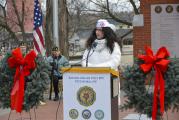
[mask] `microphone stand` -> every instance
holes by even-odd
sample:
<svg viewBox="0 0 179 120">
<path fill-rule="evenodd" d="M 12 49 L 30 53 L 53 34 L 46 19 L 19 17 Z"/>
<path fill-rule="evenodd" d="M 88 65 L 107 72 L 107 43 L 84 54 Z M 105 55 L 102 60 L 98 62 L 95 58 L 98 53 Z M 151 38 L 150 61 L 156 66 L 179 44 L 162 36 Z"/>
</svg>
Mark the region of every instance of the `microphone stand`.
<svg viewBox="0 0 179 120">
<path fill-rule="evenodd" d="M 92 48 L 91 46 L 90 48 L 87 55 L 86 62 L 86 67 L 88 67 L 88 62 L 89 54 Z"/>
<path fill-rule="evenodd" d="M 88 67 L 88 62 L 89 56 L 91 49 L 96 47 L 97 45 L 97 43 L 95 42 L 93 42 L 88 52 L 86 60 L 86 67 Z M 93 51 L 94 53 L 94 50 Z"/>
</svg>

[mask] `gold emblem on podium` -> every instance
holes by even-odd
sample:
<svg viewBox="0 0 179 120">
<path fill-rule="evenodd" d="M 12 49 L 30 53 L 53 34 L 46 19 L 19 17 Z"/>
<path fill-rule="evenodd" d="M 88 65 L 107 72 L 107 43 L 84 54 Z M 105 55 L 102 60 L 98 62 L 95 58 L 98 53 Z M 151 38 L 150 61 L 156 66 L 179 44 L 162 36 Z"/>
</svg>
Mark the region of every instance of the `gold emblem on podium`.
<svg viewBox="0 0 179 120">
<path fill-rule="evenodd" d="M 85 87 L 82 87 L 78 90 L 77 95 L 77 99 L 80 104 L 84 106 L 88 106 L 86 107 L 90 106 L 95 102 L 96 98 L 96 94 L 94 90 L 93 89 L 93 88 L 87 86 L 83 86 Z"/>
</svg>

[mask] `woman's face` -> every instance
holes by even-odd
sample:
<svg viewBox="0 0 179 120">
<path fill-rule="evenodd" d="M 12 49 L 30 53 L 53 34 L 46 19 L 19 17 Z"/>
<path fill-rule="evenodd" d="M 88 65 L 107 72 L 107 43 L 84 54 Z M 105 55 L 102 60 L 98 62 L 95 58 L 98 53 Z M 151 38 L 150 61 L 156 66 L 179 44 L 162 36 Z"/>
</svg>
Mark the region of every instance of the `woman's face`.
<svg viewBox="0 0 179 120">
<path fill-rule="evenodd" d="M 103 33 L 102 28 L 96 28 L 96 36 L 98 40 L 99 38 L 99 40 L 104 38 L 104 31 Z"/>
</svg>

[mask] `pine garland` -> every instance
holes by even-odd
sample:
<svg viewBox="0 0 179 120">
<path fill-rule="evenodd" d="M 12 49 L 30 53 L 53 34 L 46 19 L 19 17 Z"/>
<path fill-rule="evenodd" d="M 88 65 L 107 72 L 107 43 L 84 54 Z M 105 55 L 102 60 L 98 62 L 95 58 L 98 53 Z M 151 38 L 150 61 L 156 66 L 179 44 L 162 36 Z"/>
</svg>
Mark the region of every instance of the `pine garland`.
<svg viewBox="0 0 179 120">
<path fill-rule="evenodd" d="M 121 107 L 120 109 L 123 110 L 134 108 L 135 111 L 140 113 L 143 114 L 147 114 L 148 117 L 151 117 L 152 113 L 153 93 L 153 89 L 151 90 L 152 84 L 153 86 L 154 75 L 155 71 L 153 69 L 150 73 L 146 74 L 138 67 L 144 62 L 140 60 L 136 60 L 133 66 L 127 66 L 122 74 L 124 79 L 124 85 L 123 89 L 125 93 L 125 96 L 127 99 Z M 165 111 L 167 111 L 169 109 L 173 108 L 173 110 L 179 110 L 179 58 L 172 58 L 174 59 L 170 59 L 170 64 L 169 62 L 168 68 L 165 74 L 164 73 L 165 87 Z M 161 118 L 160 111 L 160 107 L 158 107 L 158 109 L 157 120 L 158 120 Z M 148 87 L 146 84 L 147 82 L 145 81 L 148 81 Z"/>
<path fill-rule="evenodd" d="M 25 92 L 23 107 L 23 110 L 28 111 L 35 106 L 37 106 L 39 105 L 39 101 L 43 100 L 43 93 L 46 91 L 50 80 L 49 75 L 49 70 L 50 66 L 49 65 L 44 59 L 41 55 L 38 55 L 35 60 L 36 62 L 36 67 L 26 79 Z M 11 55 L 11 53 L 7 53 L 7 54 L 3 60 L 1 61 L 2 63 L 0 67 L 0 108 L 9 108 L 10 106 L 10 93 L 12 88 L 13 82 L 13 78 L 15 73 L 15 69 L 13 69 L 9 68 L 7 61 L 7 60 Z"/>
</svg>

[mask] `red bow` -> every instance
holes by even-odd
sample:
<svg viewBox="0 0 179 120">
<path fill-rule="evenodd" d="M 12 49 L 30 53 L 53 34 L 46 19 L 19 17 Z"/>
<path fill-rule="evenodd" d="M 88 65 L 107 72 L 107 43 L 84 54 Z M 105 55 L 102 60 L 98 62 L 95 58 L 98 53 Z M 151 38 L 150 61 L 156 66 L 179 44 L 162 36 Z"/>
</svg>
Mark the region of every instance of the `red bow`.
<svg viewBox="0 0 179 120">
<path fill-rule="evenodd" d="M 35 51 L 32 51 L 29 53 L 23 58 L 23 56 L 21 52 L 20 48 L 17 48 L 12 51 L 12 58 L 11 56 L 8 60 L 8 64 L 10 68 L 16 68 L 16 72 L 15 73 L 13 86 L 11 92 L 11 109 L 13 110 L 17 110 L 15 111 L 20 112 L 22 111 L 22 107 L 24 99 L 24 86 L 25 84 L 24 77 L 29 75 L 30 74 L 30 70 L 35 69 L 36 66 L 35 63 L 36 54 Z"/>
<path fill-rule="evenodd" d="M 148 47 L 145 48 L 146 54 L 147 55 L 141 55 L 137 56 L 140 57 L 138 58 L 144 60 L 145 63 L 140 65 L 140 67 L 145 73 L 149 72 L 152 68 L 153 66 L 156 72 L 155 75 L 154 92 L 153 101 L 152 116 L 152 120 L 156 120 L 157 110 L 157 99 L 159 93 L 159 95 L 160 105 L 160 109 L 162 116 L 164 112 L 164 101 L 165 91 L 164 86 L 165 88 L 165 82 L 163 77 L 163 73 L 167 70 L 168 65 L 170 61 L 165 58 L 169 57 L 169 53 L 167 49 L 164 47 L 162 47 L 158 50 L 156 55 L 154 57 L 152 49 Z M 159 90 L 160 91 L 160 95 L 159 92 Z"/>
</svg>

